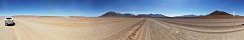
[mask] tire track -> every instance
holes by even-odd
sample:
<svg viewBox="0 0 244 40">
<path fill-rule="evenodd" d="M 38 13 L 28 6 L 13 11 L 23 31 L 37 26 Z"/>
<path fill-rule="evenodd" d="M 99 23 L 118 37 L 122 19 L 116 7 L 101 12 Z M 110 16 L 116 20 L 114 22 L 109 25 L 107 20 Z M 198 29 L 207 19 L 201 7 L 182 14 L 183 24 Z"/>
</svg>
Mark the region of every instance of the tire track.
<svg viewBox="0 0 244 40">
<path fill-rule="evenodd" d="M 18 39 L 33 40 L 31 36 L 29 35 L 31 34 L 26 31 L 29 29 L 29 28 L 25 26 L 21 23 L 20 24 L 17 20 L 15 23 L 16 23 L 15 27 L 16 25 L 16 32 Z M 21 36 L 26 36 L 23 38 L 19 37 Z M 25 28 L 24 29 L 24 27 L 25 27 Z"/>
<path fill-rule="evenodd" d="M 25 20 L 17 20 L 16 24 L 17 23 L 19 24 L 15 26 L 18 27 L 18 30 L 15 30 L 19 32 L 19 36 L 21 39 L 22 40 L 48 40 L 44 38 L 48 38 L 50 37 L 42 37 L 45 35 L 39 35 L 42 34 L 38 32 L 40 31 L 35 31 L 37 30 L 33 29 L 33 27 L 40 26 L 40 25 L 31 26 L 28 24 L 35 25 L 33 23 Z M 48 39 L 50 40 L 52 39 Z"/>
<path fill-rule="evenodd" d="M 162 24 L 166 24 L 171 26 L 174 27 L 187 30 L 198 32 L 205 33 L 229 33 L 236 32 L 244 30 L 244 28 L 235 29 L 231 30 L 221 30 L 217 31 L 211 30 L 203 30 L 191 28 L 185 27 L 186 26 L 177 25 L 165 22 L 166 21 L 161 21 L 157 19 L 154 21 L 157 21 L 161 23 Z"/>
<path fill-rule="evenodd" d="M 151 24 L 150 22 L 151 27 L 150 25 L 152 32 L 151 30 L 152 34 L 151 36 L 153 36 L 152 39 L 153 40 L 177 40 L 177 38 L 169 33 L 172 32 L 170 30 L 172 29 L 168 29 L 166 26 L 162 26 L 165 24 L 161 24 L 156 21 L 152 19 L 150 19 Z"/>
<path fill-rule="evenodd" d="M 14 26 L 5 26 L 4 24 L 4 20 L 0 19 L 1 23 L 0 21 L 0 27 L 1 25 L 0 32 L 1 32 L 0 35 L 1 35 L 0 38 L 1 36 L 0 40 L 18 40 L 18 39 L 16 35 L 16 31 Z"/>
<path fill-rule="evenodd" d="M 1 36 L 0 40 L 17 40 L 15 29 L 13 26 L 2 26 L 0 29 L 0 38 Z"/>
<path fill-rule="evenodd" d="M 136 29 L 129 35 L 127 40 L 136 40 L 132 38 L 136 38 L 135 37 L 138 33 L 138 31 L 140 35 L 140 29 L 142 28 L 143 24 L 146 24 L 144 23 L 148 20 L 144 18 L 142 21 L 134 25 L 138 25 L 140 26 L 136 27 Z M 138 39 L 138 38 L 137 37 L 137 39 Z"/>
<path fill-rule="evenodd" d="M 144 19 L 139 19 L 141 20 L 136 23 L 133 23 L 133 25 L 127 27 L 122 29 L 121 31 L 117 32 L 116 33 L 111 35 L 112 36 L 109 36 L 102 40 L 130 40 L 131 39 L 132 40 L 133 37 L 135 37 L 135 30 L 139 28 L 140 25 L 144 25 L 142 23 L 146 20 Z M 140 31 L 138 30 L 137 30 L 138 32 Z"/>
</svg>

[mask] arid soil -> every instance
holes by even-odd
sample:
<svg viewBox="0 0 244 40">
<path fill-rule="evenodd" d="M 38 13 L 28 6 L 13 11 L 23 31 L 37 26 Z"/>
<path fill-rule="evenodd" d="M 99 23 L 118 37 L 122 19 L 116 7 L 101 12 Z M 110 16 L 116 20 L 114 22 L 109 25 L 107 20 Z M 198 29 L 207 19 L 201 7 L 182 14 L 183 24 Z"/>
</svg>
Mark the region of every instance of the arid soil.
<svg viewBox="0 0 244 40">
<path fill-rule="evenodd" d="M 16 22 L 16 26 L 4 26 L 4 18 L 1 18 L 0 33 L 0 40 L 244 40 L 244 30 L 243 32 L 244 26 L 240 24 L 244 24 L 244 19 L 193 19 L 181 18 L 183 19 L 177 18 L 178 19 L 172 18 L 97 18 L 75 17 L 76 18 L 68 17 L 14 17 L 14 21 Z"/>
</svg>

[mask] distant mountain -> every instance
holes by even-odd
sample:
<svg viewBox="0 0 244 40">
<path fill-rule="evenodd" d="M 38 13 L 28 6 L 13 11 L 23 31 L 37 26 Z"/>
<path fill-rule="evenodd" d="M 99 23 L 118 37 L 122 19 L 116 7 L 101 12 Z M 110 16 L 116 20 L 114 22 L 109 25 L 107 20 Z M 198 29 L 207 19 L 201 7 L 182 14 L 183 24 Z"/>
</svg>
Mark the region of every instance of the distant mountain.
<svg viewBox="0 0 244 40">
<path fill-rule="evenodd" d="M 219 11 L 217 10 L 213 12 L 206 16 L 234 16 L 231 14 L 227 13 L 223 11 Z"/>
<path fill-rule="evenodd" d="M 215 18 L 213 19 L 220 18 L 233 18 L 235 17 L 231 14 L 223 11 L 219 11 L 217 10 L 205 16 L 199 17 L 202 18 Z M 236 16 L 236 18 L 241 18 L 241 16 Z"/>
<path fill-rule="evenodd" d="M 194 14 L 180 16 L 175 16 L 178 18 L 233 18 L 233 15 L 229 13 L 223 11 L 219 11 L 217 10 L 207 15 L 192 15 Z M 98 17 L 162 17 L 166 18 L 167 16 L 160 14 L 140 14 L 136 15 L 128 13 L 124 13 L 126 14 L 110 11 Z M 235 17 L 240 17 L 242 16 L 238 16 L 238 15 Z M 172 17 L 171 16 L 171 18 L 172 18 Z"/>
<path fill-rule="evenodd" d="M 140 14 L 136 15 L 128 13 L 123 14 L 116 12 L 114 12 L 110 11 L 98 17 L 168 17 L 163 15 L 159 14 Z"/>
<path fill-rule="evenodd" d="M 100 16 L 101 17 L 123 17 L 124 15 L 120 13 L 110 11 Z"/>
<path fill-rule="evenodd" d="M 133 14 L 125 13 L 127 14 L 122 14 L 123 16 L 127 16 L 132 17 L 137 16 Z"/>
<path fill-rule="evenodd" d="M 167 17 L 167 16 L 160 14 L 138 14 L 137 17 Z"/>
</svg>

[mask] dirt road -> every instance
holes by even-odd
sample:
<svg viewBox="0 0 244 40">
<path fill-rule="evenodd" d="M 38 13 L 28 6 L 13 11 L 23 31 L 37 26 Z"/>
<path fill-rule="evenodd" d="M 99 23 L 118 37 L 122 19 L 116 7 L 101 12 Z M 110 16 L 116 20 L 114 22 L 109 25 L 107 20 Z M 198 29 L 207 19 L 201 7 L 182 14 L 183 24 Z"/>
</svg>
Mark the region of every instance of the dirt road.
<svg viewBox="0 0 244 40">
<path fill-rule="evenodd" d="M 217 25 L 210 25 L 204 26 L 204 24 L 200 24 L 204 22 L 204 21 L 199 22 L 199 21 L 194 22 L 192 21 L 178 21 L 174 19 L 170 19 L 152 18 L 58 18 L 60 17 L 54 18 L 29 18 L 17 17 L 13 20 L 15 20 L 16 24 L 15 26 L 4 26 L 4 24 L 3 20 L 1 20 L 0 35 L 0 40 L 243 40 L 244 34 L 243 36 L 244 32 L 243 30 L 242 32 L 243 26 L 239 26 L 235 29 L 228 26 L 232 26 L 227 23 L 227 25 L 220 23 L 219 24 L 225 25 L 223 29 Z"/>
</svg>

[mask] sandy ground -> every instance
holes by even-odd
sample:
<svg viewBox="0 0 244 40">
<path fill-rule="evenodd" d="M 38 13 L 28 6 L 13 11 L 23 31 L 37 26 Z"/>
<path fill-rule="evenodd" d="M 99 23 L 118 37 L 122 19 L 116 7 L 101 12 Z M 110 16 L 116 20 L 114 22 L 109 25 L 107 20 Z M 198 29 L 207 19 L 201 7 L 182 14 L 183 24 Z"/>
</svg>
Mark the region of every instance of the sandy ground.
<svg viewBox="0 0 244 40">
<path fill-rule="evenodd" d="M 4 21 L 5 20 L 1 19 L 0 36 L 0 40 L 244 40 L 244 30 L 243 32 L 244 26 L 240 25 L 240 24 L 244 23 L 243 19 L 234 19 L 236 20 L 230 19 L 176 19 L 156 18 L 84 18 L 86 17 L 81 18 L 77 18 L 59 17 L 14 17 L 16 24 L 15 26 L 4 26 Z M 235 28 L 234 25 L 238 25 Z"/>
</svg>

